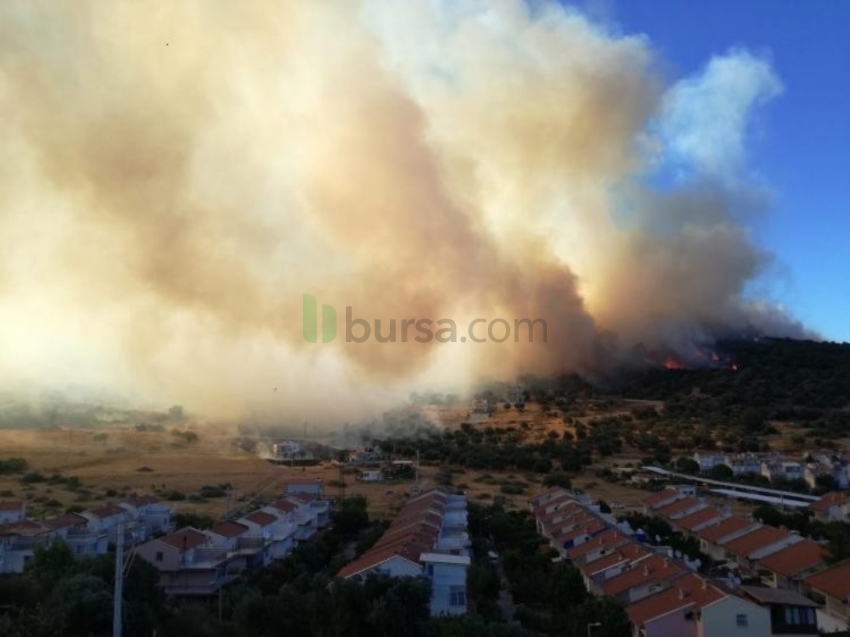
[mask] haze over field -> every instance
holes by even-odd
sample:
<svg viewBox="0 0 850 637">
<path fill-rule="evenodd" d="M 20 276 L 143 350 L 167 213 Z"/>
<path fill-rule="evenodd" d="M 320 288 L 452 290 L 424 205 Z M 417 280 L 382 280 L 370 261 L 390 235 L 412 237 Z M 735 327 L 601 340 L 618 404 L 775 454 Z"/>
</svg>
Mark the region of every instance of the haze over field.
<svg viewBox="0 0 850 637">
<path fill-rule="evenodd" d="M 669 77 L 648 36 L 620 34 L 552 1 L 529 8 L 520 0 L 449 2 L 232 2 L 203 0 L 153 5 L 134 2 L 27 2 L 0 4 L 0 228 L 0 386 L 58 388 L 71 385 L 108 389 L 135 400 L 182 404 L 197 412 L 238 415 L 248 409 L 328 420 L 370 413 L 417 388 L 461 391 L 482 375 L 507 379 L 524 372 L 599 371 L 631 356 L 635 346 L 686 353 L 696 344 L 748 330 L 789 337 L 809 334 L 779 308 L 750 294 L 772 261 L 749 236 L 748 224 L 770 206 L 770 189 L 747 163 L 747 146 L 758 110 L 784 91 L 768 55 L 737 48 L 710 58 L 697 76 Z M 544 318 L 548 325 L 548 343 L 345 343 L 345 306 L 365 320 L 453 318 L 461 336 L 473 318 Z M 305 343 L 300 305 L 305 292 L 338 309 L 340 333 L 332 344 Z"/>
</svg>

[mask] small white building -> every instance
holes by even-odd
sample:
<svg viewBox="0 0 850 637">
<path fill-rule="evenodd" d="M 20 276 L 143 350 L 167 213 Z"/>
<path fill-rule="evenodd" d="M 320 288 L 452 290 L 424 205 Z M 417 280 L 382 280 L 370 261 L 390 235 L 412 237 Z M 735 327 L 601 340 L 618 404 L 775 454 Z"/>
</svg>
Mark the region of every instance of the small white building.
<svg viewBox="0 0 850 637">
<path fill-rule="evenodd" d="M 10 523 L 23 521 L 26 517 L 26 504 L 22 501 L 9 501 L 5 500 L 0 502 L 0 524 Z"/>
<path fill-rule="evenodd" d="M 379 482 L 384 479 L 383 472 L 379 470 L 367 470 L 361 472 L 360 476 L 360 480 L 364 482 Z"/>
<path fill-rule="evenodd" d="M 467 613 L 466 577 L 471 561 L 468 556 L 442 553 L 422 553 L 420 560 L 424 566 L 425 575 L 431 580 L 431 592 L 430 611 L 432 616 L 449 615 L 461 615 Z"/>
</svg>

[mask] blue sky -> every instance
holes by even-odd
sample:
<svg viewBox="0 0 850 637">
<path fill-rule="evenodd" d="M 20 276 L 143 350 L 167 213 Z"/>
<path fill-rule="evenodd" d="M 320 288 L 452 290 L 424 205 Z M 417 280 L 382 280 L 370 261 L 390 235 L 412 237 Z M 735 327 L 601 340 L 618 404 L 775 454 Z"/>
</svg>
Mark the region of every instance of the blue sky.
<svg viewBox="0 0 850 637">
<path fill-rule="evenodd" d="M 839 0 L 716 0 L 706 1 L 664 0 L 589 0 L 582 5 L 586 10 L 624 33 L 644 33 L 663 60 L 663 71 L 673 81 L 701 72 L 712 56 L 722 55 L 734 48 L 744 48 L 768 59 L 785 90 L 758 110 L 749 130 L 746 153 L 748 168 L 769 186 L 774 196 L 769 212 L 753 221 L 753 240 L 775 255 L 775 263 L 758 288 L 768 290 L 774 300 L 826 339 L 850 341 L 850 2 Z"/>
</svg>

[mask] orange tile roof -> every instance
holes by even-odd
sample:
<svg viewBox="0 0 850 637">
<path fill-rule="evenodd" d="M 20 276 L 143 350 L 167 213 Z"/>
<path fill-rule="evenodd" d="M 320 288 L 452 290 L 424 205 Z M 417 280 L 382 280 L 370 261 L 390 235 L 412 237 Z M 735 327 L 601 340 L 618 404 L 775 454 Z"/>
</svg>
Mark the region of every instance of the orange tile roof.
<svg viewBox="0 0 850 637">
<path fill-rule="evenodd" d="M 282 499 L 275 502 L 270 506 L 281 511 L 285 513 L 291 512 L 298 508 L 296 504 L 284 499 Z"/>
<path fill-rule="evenodd" d="M 358 559 L 348 564 L 339 571 L 338 577 L 343 578 L 347 578 L 369 569 L 373 568 L 384 562 L 397 556 L 407 560 L 414 564 L 418 563 L 405 555 L 400 555 L 398 551 L 394 549 L 386 549 L 378 551 L 369 551 Z"/>
<path fill-rule="evenodd" d="M 249 527 L 231 520 L 227 520 L 216 525 L 209 529 L 210 532 L 223 537 L 230 538 L 238 537 L 248 531 Z"/>
<path fill-rule="evenodd" d="M 752 553 L 768 546 L 786 539 L 790 538 L 791 534 L 786 531 L 772 526 L 763 526 L 760 528 L 750 532 L 740 537 L 730 541 L 726 545 L 727 550 L 741 557 L 748 558 Z"/>
<path fill-rule="evenodd" d="M 604 547 L 608 547 L 612 550 L 630 541 L 628 536 L 615 529 L 608 529 L 599 535 L 586 542 L 567 550 L 567 555 L 570 559 L 575 560 L 581 558 L 594 551 Z"/>
<path fill-rule="evenodd" d="M 696 535 L 710 543 L 715 543 L 719 540 L 731 534 L 746 528 L 754 523 L 750 520 L 738 515 L 729 517 L 715 525 L 703 529 L 697 532 Z"/>
<path fill-rule="evenodd" d="M 664 582 L 672 579 L 678 575 L 685 573 L 686 569 L 678 564 L 674 560 L 657 555 L 651 556 L 633 563 L 631 568 L 623 573 L 609 579 L 604 582 L 601 587 L 604 595 L 613 596 L 643 584 Z"/>
<path fill-rule="evenodd" d="M 4 501 L 0 501 L 0 511 L 21 511 L 24 507 L 24 503 L 21 501 L 10 501 L 6 500 Z"/>
<path fill-rule="evenodd" d="M 243 518 L 262 526 L 266 526 L 275 523 L 278 519 L 274 515 L 261 511 L 255 511 L 243 517 Z"/>
<path fill-rule="evenodd" d="M 808 508 L 813 511 L 818 512 L 823 512 L 827 510 L 832 506 L 840 506 L 850 502 L 850 497 L 843 493 L 839 492 L 829 492 L 824 495 L 818 500 L 810 504 Z"/>
<path fill-rule="evenodd" d="M 803 571 L 816 566 L 823 561 L 823 551 L 820 545 L 809 539 L 804 540 L 770 555 L 760 560 L 760 566 L 783 577 L 790 578 Z"/>
<path fill-rule="evenodd" d="M 722 514 L 718 509 L 710 506 L 680 518 L 674 521 L 675 525 L 685 531 L 689 531 L 695 527 L 708 522 L 716 518 L 720 518 Z"/>
<path fill-rule="evenodd" d="M 850 561 L 846 561 L 821 572 L 808 577 L 804 580 L 808 585 L 824 594 L 837 599 L 845 604 L 850 596 Z"/>
<path fill-rule="evenodd" d="M 43 525 L 51 530 L 57 530 L 74 526 L 87 525 L 89 520 L 75 513 L 71 513 L 58 516 L 44 521 Z"/>
<path fill-rule="evenodd" d="M 529 503 L 532 510 L 541 506 L 541 500 L 551 495 L 565 495 L 569 493 L 562 487 L 556 487 L 552 487 L 536 495 L 529 499 Z"/>
<path fill-rule="evenodd" d="M 564 543 L 585 535 L 591 535 L 602 530 L 606 527 L 605 523 L 600 520 L 594 520 L 579 526 L 565 533 L 554 539 L 554 542 L 561 547 Z"/>
<path fill-rule="evenodd" d="M 190 549 L 205 543 L 207 539 L 203 533 L 191 527 L 186 527 L 160 539 L 162 541 L 183 551 Z"/>
<path fill-rule="evenodd" d="M 655 510 L 655 514 L 664 517 L 669 517 L 680 512 L 694 507 L 700 504 L 702 501 L 694 497 L 689 496 L 676 501 L 670 504 Z"/>
<path fill-rule="evenodd" d="M 612 552 L 584 564 L 579 567 L 581 571 L 588 575 L 602 571 L 622 562 L 627 561 L 634 561 L 648 556 L 652 553 L 646 549 L 635 543 L 629 543 Z"/>
<path fill-rule="evenodd" d="M 126 516 L 127 511 L 119 506 L 110 504 L 97 508 L 86 511 L 83 513 L 88 513 L 102 519 L 122 514 Z"/>
<path fill-rule="evenodd" d="M 643 504 L 651 509 L 656 505 L 669 499 L 678 496 L 679 492 L 675 489 L 667 488 L 644 499 Z"/>
<path fill-rule="evenodd" d="M 709 604 L 726 597 L 726 593 L 703 578 L 695 574 L 689 574 L 674 580 L 670 588 L 645 598 L 627 606 L 626 611 L 632 623 L 639 627 L 643 627 L 649 621 L 680 609 L 684 612 L 691 610 L 698 610 Z"/>
</svg>

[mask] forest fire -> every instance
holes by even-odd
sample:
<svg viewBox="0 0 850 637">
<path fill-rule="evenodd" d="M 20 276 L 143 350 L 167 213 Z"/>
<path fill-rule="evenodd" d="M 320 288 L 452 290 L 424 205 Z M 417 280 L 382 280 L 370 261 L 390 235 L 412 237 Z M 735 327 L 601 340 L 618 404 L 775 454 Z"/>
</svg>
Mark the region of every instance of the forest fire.
<svg viewBox="0 0 850 637">
<path fill-rule="evenodd" d="M 688 367 L 681 361 L 672 356 L 667 356 L 663 363 L 663 368 L 670 370 L 678 370 L 687 369 Z"/>
</svg>

